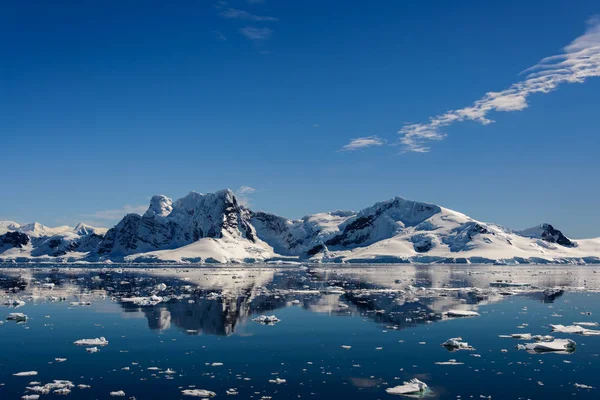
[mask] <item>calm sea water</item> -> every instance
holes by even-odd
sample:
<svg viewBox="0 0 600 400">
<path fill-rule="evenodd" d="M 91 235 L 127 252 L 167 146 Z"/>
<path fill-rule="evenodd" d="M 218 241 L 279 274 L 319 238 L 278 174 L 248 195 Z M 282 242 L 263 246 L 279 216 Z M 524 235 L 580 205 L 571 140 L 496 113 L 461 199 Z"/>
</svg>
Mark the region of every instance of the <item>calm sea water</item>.
<svg viewBox="0 0 600 400">
<path fill-rule="evenodd" d="M 600 389 L 579 389 L 575 383 L 600 387 L 600 337 L 551 333 L 548 325 L 600 321 L 600 278 L 593 267 L 453 267 L 441 266 L 384 266 L 341 269 L 256 267 L 183 269 L 162 268 L 144 269 L 60 269 L 23 267 L 0 269 L 0 296 L 3 303 L 25 302 L 17 308 L 0 306 L 2 320 L 13 311 L 27 314 L 27 323 L 6 322 L 0 326 L 0 399 L 18 399 L 30 392 L 25 389 L 33 380 L 44 384 L 59 379 L 92 386 L 86 389 L 73 388 L 67 399 L 108 399 L 111 392 L 122 390 L 128 399 L 184 399 L 180 391 L 192 387 L 216 392 L 217 398 L 228 397 L 227 390 L 234 389 L 240 399 L 395 399 L 384 390 L 416 377 L 429 385 L 428 398 L 451 399 L 461 398 L 530 399 L 600 398 Z M 558 338 L 572 338 L 578 345 L 572 354 L 531 354 L 515 347 L 524 341 L 498 337 L 514 333 L 551 334 Z M 110 342 L 94 354 L 72 343 L 78 339 L 104 337 Z M 471 351 L 450 352 L 439 344 L 452 337 L 461 337 L 475 348 Z M 157 305 L 144 306 L 121 302 L 126 298 L 154 295 L 164 298 Z M 442 313 L 453 308 L 476 310 L 481 316 L 470 318 L 447 318 Z M 262 325 L 252 320 L 262 314 L 275 315 L 281 320 L 274 325 Z M 490 288 L 496 282 L 528 283 L 528 287 Z M 561 286 L 565 293 L 543 294 L 543 288 Z M 13 376 L 23 371 L 38 371 L 37 376 Z M 461 365 L 438 365 L 453 358 Z M 70 305 L 75 301 L 91 302 L 89 306 Z M 54 394 L 44 394 L 40 399 L 60 397 Z M 284 383 L 269 382 L 284 378 Z M 174 374 L 163 373 L 170 368 Z"/>
</svg>

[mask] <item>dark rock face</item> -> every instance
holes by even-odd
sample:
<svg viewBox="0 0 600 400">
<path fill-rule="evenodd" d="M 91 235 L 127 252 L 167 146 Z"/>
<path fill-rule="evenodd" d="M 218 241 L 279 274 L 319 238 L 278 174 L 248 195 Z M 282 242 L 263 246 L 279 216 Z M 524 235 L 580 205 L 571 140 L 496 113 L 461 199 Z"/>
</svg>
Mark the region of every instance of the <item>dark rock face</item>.
<svg viewBox="0 0 600 400">
<path fill-rule="evenodd" d="M 308 250 L 307 253 L 308 256 L 314 256 L 326 248 L 321 244 L 318 245 Z"/>
<path fill-rule="evenodd" d="M 555 243 L 567 247 L 574 247 L 576 244 L 565 236 L 560 230 L 555 229 L 552 225 L 548 224 L 543 224 L 542 227 L 543 231 L 541 236 L 543 240 L 551 243 Z"/>
<path fill-rule="evenodd" d="M 396 224 L 400 224 L 404 226 L 415 226 L 434 215 L 440 211 L 439 207 L 431 204 L 414 202 L 399 198 L 395 198 L 390 201 L 379 203 L 374 206 L 366 212 L 362 212 L 346 224 L 341 234 L 337 235 L 325 242 L 326 246 L 339 247 L 351 247 L 367 245 L 373 243 L 375 238 L 372 237 L 373 227 L 382 219 L 389 225 Z M 395 230 L 394 226 L 390 226 L 390 231 Z"/>
<path fill-rule="evenodd" d="M 122 255 L 181 247 L 204 238 L 221 238 L 226 234 L 236 237 L 242 237 L 256 243 L 256 234 L 250 222 L 252 212 L 239 204 L 232 191 L 226 190 L 211 194 L 204 195 L 193 192 L 172 204 L 170 199 L 159 196 L 161 201 L 170 207 L 157 207 L 151 203 L 150 208 L 143 216 L 132 214 L 127 215 L 113 228 L 108 231 L 97 251 L 99 255 L 113 254 Z"/>
<path fill-rule="evenodd" d="M 475 222 L 468 222 L 452 230 L 453 235 L 448 236 L 442 239 L 445 244 L 447 244 L 451 252 L 456 252 L 470 250 L 475 246 L 471 242 L 475 236 L 485 234 L 494 235 L 494 233 L 489 231 L 487 228 Z M 487 236 L 484 240 L 488 243 L 491 243 L 491 239 Z"/>
<path fill-rule="evenodd" d="M 434 247 L 434 243 L 431 237 L 430 237 L 426 235 L 421 234 L 410 237 L 413 244 L 414 250 L 420 253 L 425 253 L 432 249 Z"/>
<path fill-rule="evenodd" d="M 28 244 L 30 240 L 28 235 L 20 232 L 8 232 L 3 235 L 0 235 L 0 247 L 5 246 L 20 248 Z"/>
</svg>

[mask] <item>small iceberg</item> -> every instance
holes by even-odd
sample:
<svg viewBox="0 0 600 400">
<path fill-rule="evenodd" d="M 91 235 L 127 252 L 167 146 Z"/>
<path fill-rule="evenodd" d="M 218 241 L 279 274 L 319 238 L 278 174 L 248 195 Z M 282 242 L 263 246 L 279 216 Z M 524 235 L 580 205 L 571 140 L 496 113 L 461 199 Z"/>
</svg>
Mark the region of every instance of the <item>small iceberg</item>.
<svg viewBox="0 0 600 400">
<path fill-rule="evenodd" d="M 421 394 L 426 391 L 428 387 L 425 383 L 415 378 L 407 382 L 403 382 L 405 384 L 394 387 L 386 389 L 386 393 L 394 395 L 402 395 Z"/>
<path fill-rule="evenodd" d="M 202 389 L 184 389 L 186 390 L 182 390 L 182 395 L 187 396 L 198 397 L 207 398 L 211 398 L 216 396 L 216 393 L 214 392 Z"/>
<path fill-rule="evenodd" d="M 570 325 L 566 326 L 562 325 L 550 325 L 553 332 L 556 332 L 572 334 L 578 334 L 586 336 L 600 335 L 600 330 L 594 330 L 588 329 L 578 325 Z"/>
<path fill-rule="evenodd" d="M 533 336 L 529 333 L 513 333 L 515 334 L 505 335 L 499 335 L 499 337 L 504 338 L 510 338 L 520 340 L 532 340 L 533 338 Z"/>
<path fill-rule="evenodd" d="M 13 374 L 13 376 L 23 377 L 34 376 L 38 375 L 38 372 L 36 371 L 27 371 L 25 372 L 21 372 Z"/>
<path fill-rule="evenodd" d="M 110 392 L 110 396 L 117 397 L 124 397 L 126 395 L 124 391 L 122 390 L 118 390 L 120 391 L 116 391 Z"/>
<path fill-rule="evenodd" d="M 108 341 L 103 337 L 98 337 L 100 338 L 88 339 L 80 339 L 74 342 L 75 345 L 84 346 L 104 346 L 108 345 Z"/>
<path fill-rule="evenodd" d="M 451 338 L 440 345 L 446 348 L 446 349 L 450 351 L 465 350 L 476 350 L 466 342 L 462 342 L 462 338 L 460 337 L 456 337 L 458 338 Z"/>
<path fill-rule="evenodd" d="M 258 316 L 252 320 L 256 322 L 263 325 L 274 325 L 279 322 L 280 322 L 280 319 L 273 315 L 269 316 L 263 315 Z"/>
<path fill-rule="evenodd" d="M 28 316 L 26 314 L 22 313 L 9 313 L 9 314 L 6 318 L 6 320 L 12 320 L 17 322 L 17 323 L 21 322 L 25 322 L 28 320 Z"/>
<path fill-rule="evenodd" d="M 530 343 L 522 345 L 520 344 L 516 346 L 520 350 L 526 350 L 532 352 L 555 352 L 570 353 L 575 351 L 576 344 L 573 340 L 569 339 L 557 339 L 550 342 L 542 342 Z"/>
<path fill-rule="evenodd" d="M 446 312 L 445 313 L 446 316 L 451 317 L 471 317 L 480 316 L 480 314 L 474 311 L 453 309 Z"/>
</svg>

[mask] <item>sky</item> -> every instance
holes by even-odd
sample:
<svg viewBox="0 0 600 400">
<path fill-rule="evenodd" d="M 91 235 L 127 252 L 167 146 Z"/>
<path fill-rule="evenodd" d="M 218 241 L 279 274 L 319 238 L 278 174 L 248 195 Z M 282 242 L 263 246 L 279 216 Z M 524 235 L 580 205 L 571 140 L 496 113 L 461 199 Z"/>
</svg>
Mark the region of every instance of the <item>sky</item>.
<svg viewBox="0 0 600 400">
<path fill-rule="evenodd" d="M 102 1 L 4 1 L 0 18 L 0 146 L 2 157 L 0 220 L 35 221 L 52 226 L 84 222 L 109 228 L 128 212 L 143 213 L 154 193 L 180 198 L 192 190 L 205 193 L 231 187 L 252 207 L 292 218 L 337 209 L 360 209 L 394 196 L 435 203 L 478 219 L 520 229 L 548 221 L 572 238 L 600 237 L 600 172 L 598 114 L 600 103 L 600 5 L 597 0 L 545 1 L 541 10 L 539 1 L 396 1 L 288 0 Z"/>
</svg>

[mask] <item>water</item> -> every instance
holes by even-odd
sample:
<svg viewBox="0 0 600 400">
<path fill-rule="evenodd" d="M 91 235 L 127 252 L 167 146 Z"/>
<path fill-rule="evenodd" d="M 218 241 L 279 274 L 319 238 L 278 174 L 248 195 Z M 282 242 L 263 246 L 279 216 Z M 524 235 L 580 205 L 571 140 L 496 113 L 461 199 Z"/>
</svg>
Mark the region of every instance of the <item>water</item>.
<svg viewBox="0 0 600 400">
<path fill-rule="evenodd" d="M 491 397 L 495 399 L 598 399 L 600 389 L 575 389 L 574 383 L 598 386 L 600 337 L 550 333 L 558 338 L 572 338 L 578 345 L 572 354 L 531 354 L 514 346 L 525 341 L 498 337 L 510 333 L 550 334 L 549 324 L 569 324 L 581 321 L 597 321 L 600 314 L 600 275 L 591 267 L 475 267 L 471 266 L 384 266 L 353 268 L 286 268 L 256 267 L 183 269 L 165 268 L 141 269 L 94 269 L 0 268 L 0 296 L 3 303 L 21 299 L 26 304 L 15 309 L 0 305 L 2 313 L 23 312 L 30 318 L 23 325 L 7 320 L 0 329 L 0 399 L 20 399 L 32 380 L 45 384 L 59 379 L 92 386 L 87 389 L 73 388 L 68 399 L 111 399 L 110 392 L 123 390 L 129 399 L 179 399 L 190 386 L 215 392 L 218 398 L 228 396 L 225 391 L 235 388 L 239 398 L 376 399 L 404 398 L 386 393 L 385 389 L 416 377 L 429 385 L 428 398 L 446 399 Z M 109 343 L 93 354 L 72 343 L 77 339 L 105 336 Z M 151 307 L 125 303 L 120 299 L 154 294 L 165 297 L 164 301 Z M 447 339 L 460 336 L 476 350 L 451 352 L 439 345 Z M 481 316 L 470 318 L 446 318 L 442 313 L 452 308 L 476 310 Z M 260 314 L 276 315 L 281 321 L 270 327 L 251 320 Z M 527 287 L 490 288 L 497 280 L 531 284 Z M 564 293 L 542 293 L 543 288 L 564 286 Z M 16 377 L 14 373 L 37 370 L 38 376 Z M 91 306 L 71 306 L 71 301 L 90 301 Z M 437 365 L 452 358 L 463 365 Z M 54 283 L 54 289 L 42 287 L 43 283 Z M 57 398 L 56 394 L 45 394 L 41 398 Z M 283 383 L 268 382 L 277 378 L 287 380 Z M 54 358 L 67 358 L 66 362 L 56 362 Z M 163 282 L 168 288 L 156 287 Z M 163 373 L 169 368 L 176 373 Z"/>
</svg>

